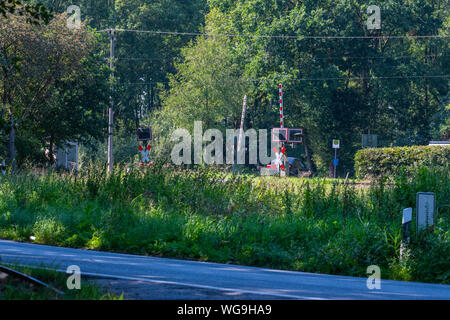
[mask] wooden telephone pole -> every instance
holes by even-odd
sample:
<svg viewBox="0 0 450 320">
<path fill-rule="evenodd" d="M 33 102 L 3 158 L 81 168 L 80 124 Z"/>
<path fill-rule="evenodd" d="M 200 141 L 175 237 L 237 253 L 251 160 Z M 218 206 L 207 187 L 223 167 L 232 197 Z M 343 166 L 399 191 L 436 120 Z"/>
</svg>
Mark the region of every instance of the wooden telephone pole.
<svg viewBox="0 0 450 320">
<path fill-rule="evenodd" d="M 110 106 L 108 112 L 108 173 L 112 172 L 113 168 L 113 128 L 114 114 L 113 110 L 114 106 L 113 91 L 113 86 L 114 74 L 113 70 L 114 66 L 114 42 L 116 33 L 116 29 L 110 29 L 108 32 L 110 36 L 110 63 L 111 75 L 110 80 L 111 84 L 110 91 L 111 89 L 110 102 Z"/>
</svg>

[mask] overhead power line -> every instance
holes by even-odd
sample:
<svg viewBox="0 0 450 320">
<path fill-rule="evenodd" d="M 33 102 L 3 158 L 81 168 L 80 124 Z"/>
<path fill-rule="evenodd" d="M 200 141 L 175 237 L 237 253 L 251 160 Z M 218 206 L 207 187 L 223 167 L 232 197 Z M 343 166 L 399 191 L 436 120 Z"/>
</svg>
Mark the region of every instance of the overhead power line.
<svg viewBox="0 0 450 320">
<path fill-rule="evenodd" d="M 318 60 L 349 59 L 373 60 L 386 60 L 390 59 L 394 60 L 399 59 L 408 59 L 412 58 L 414 59 L 435 58 L 450 57 L 449 55 L 440 55 L 436 54 L 434 55 L 429 55 L 415 56 L 411 55 L 395 56 L 345 56 L 319 57 L 311 56 L 310 59 L 313 60 L 315 59 Z"/>
<path fill-rule="evenodd" d="M 394 60 L 399 59 L 414 59 L 437 58 L 441 58 L 450 57 L 450 55 L 429 54 L 431 55 L 414 56 L 410 55 L 404 56 L 342 56 L 322 57 L 310 56 L 304 57 L 311 60 L 329 60 L 350 59 L 373 60 L 386 60 L 390 59 Z M 120 60 L 151 61 L 161 61 L 165 59 L 159 58 L 146 58 L 142 57 L 142 58 L 138 57 L 134 58 L 135 57 L 126 58 L 116 57 L 116 60 Z M 105 57 L 105 60 L 110 59 Z"/>
<path fill-rule="evenodd" d="M 158 58 L 134 58 L 132 57 L 128 58 L 124 58 L 118 57 L 115 59 L 119 60 L 123 60 L 140 61 L 161 61 L 164 59 Z"/>
<path fill-rule="evenodd" d="M 330 60 L 349 59 L 372 60 L 386 60 L 393 59 L 391 60 L 402 59 L 418 59 L 433 58 L 437 58 L 450 57 L 450 55 L 442 55 L 437 54 L 433 55 L 412 56 L 414 55 L 395 56 L 340 56 L 322 57 L 310 56 L 305 57 L 305 59 L 314 60 Z M 117 57 L 116 60 L 120 60 L 143 61 L 162 61 L 165 59 L 159 58 L 145 58 L 135 57 L 125 58 Z M 105 60 L 110 59 L 105 57 Z"/>
<path fill-rule="evenodd" d="M 287 79 L 288 82 L 307 81 L 324 81 L 343 80 L 341 81 L 350 80 L 367 80 L 400 79 L 410 79 L 431 78 L 441 79 L 450 78 L 450 75 L 409 75 L 405 76 L 392 76 L 370 77 L 335 77 L 313 78 L 301 78 Z M 262 79 L 239 79 L 236 81 L 251 82 L 257 82 L 272 81 L 277 83 L 281 81 L 273 79 L 266 79 L 260 78 Z M 162 83 L 170 83 L 167 81 L 161 81 L 159 82 L 146 82 L 124 83 L 120 83 L 123 85 L 148 85 Z"/>
<path fill-rule="evenodd" d="M 319 81 L 340 80 L 368 80 L 389 79 L 407 79 L 428 78 L 449 78 L 450 76 L 450 75 L 409 75 L 407 76 L 392 76 L 370 77 L 338 77 L 332 78 L 334 77 L 322 78 L 304 78 L 292 79 L 292 81 Z"/>
<path fill-rule="evenodd" d="M 248 34 L 228 34 L 212 33 L 190 32 L 161 31 L 149 30 L 118 29 L 117 29 L 114 29 L 118 32 L 125 32 L 142 33 L 156 35 L 167 35 L 190 36 L 199 36 L 222 37 L 235 37 L 258 38 L 295 39 L 299 40 L 306 39 L 322 39 L 326 40 L 339 39 L 417 39 L 440 38 L 449 38 L 450 36 L 446 34 L 442 35 L 394 35 L 364 36 L 342 36 L 300 35 L 278 35 Z M 108 32 L 109 29 L 96 31 L 99 32 Z"/>
</svg>

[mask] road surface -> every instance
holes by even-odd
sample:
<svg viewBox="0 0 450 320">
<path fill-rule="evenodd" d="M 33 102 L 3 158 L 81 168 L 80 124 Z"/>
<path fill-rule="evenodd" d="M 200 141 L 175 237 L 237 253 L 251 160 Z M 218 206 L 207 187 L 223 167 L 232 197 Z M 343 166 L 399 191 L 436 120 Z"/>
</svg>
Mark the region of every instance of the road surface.
<svg viewBox="0 0 450 320">
<path fill-rule="evenodd" d="M 145 298 L 166 299 L 356 299 L 415 299 L 450 299 L 450 285 L 443 285 L 381 280 L 381 290 L 368 290 L 366 278 L 349 277 L 286 271 L 233 265 L 150 257 L 56 247 L 0 240 L 0 263 L 10 263 L 19 265 L 40 267 L 44 266 L 66 272 L 67 266 L 76 265 L 80 267 L 82 275 L 109 278 L 110 283 L 117 281 L 124 283 L 148 284 L 156 294 L 146 294 Z"/>
</svg>

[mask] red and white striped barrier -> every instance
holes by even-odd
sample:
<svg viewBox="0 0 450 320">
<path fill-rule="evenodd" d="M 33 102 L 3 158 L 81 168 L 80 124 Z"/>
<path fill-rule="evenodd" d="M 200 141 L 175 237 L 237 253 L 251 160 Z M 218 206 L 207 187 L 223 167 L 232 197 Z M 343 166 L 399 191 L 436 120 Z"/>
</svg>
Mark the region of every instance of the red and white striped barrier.
<svg viewBox="0 0 450 320">
<path fill-rule="evenodd" d="M 283 94 L 282 85 L 280 82 L 279 87 L 280 109 L 280 128 L 284 128 L 284 123 L 285 125 L 284 118 L 284 107 Z M 285 171 L 284 162 L 285 150 L 286 152 L 283 141 L 281 144 L 282 149 L 280 154 L 278 154 L 275 149 L 275 153 L 277 158 L 277 164 L 278 162 L 277 168 L 277 170 L 280 166 L 281 170 Z"/>
<path fill-rule="evenodd" d="M 246 110 L 247 102 L 247 96 L 244 96 L 242 113 L 241 118 L 240 131 L 238 143 L 238 149 L 237 147 L 238 152 L 239 152 L 241 148 L 242 140 L 244 132 L 244 122 Z"/>
<path fill-rule="evenodd" d="M 284 128 L 284 118 L 283 101 L 282 84 L 279 84 L 279 92 L 280 110 L 280 128 Z"/>
</svg>

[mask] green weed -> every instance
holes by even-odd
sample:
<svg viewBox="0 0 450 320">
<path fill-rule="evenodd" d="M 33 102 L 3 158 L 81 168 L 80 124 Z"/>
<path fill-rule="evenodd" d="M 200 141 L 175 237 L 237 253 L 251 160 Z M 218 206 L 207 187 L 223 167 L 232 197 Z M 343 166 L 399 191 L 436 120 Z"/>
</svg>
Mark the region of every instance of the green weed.
<svg viewBox="0 0 450 320">
<path fill-rule="evenodd" d="M 219 170 L 203 168 L 192 170 L 165 169 L 157 165 L 151 169 L 133 169 L 128 171 L 118 168 L 108 176 L 104 167 L 92 166 L 74 175 L 51 172 L 26 172 L 0 179 L 0 238 L 29 242 L 30 236 L 35 236 L 36 242 L 73 247 L 223 262 L 293 270 L 357 276 L 366 276 L 366 267 L 375 264 L 380 266 L 384 278 L 444 283 L 450 283 L 450 239 L 449 168 L 419 169 L 414 172 L 373 182 L 371 186 L 361 187 L 352 182 L 345 186 L 342 182 L 325 179 L 284 179 L 246 175 L 232 175 Z M 399 263 L 399 251 L 401 236 L 401 213 L 403 208 L 415 206 L 415 194 L 420 191 L 436 192 L 437 215 L 435 232 L 423 238 L 412 234 L 411 253 L 409 260 Z"/>
</svg>

